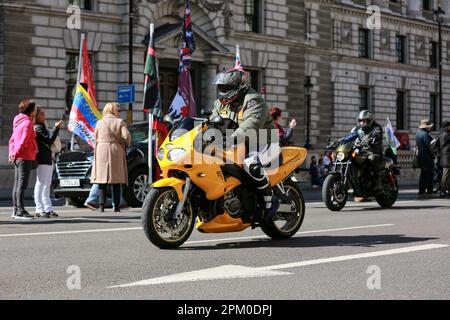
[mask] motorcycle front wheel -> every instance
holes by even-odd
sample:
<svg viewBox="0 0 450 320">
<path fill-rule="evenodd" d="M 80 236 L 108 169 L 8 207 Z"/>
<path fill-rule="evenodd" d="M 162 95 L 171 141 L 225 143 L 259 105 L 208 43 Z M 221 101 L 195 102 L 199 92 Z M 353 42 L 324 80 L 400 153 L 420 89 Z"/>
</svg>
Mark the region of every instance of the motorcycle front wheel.
<svg viewBox="0 0 450 320">
<path fill-rule="evenodd" d="M 195 223 L 195 216 L 188 198 L 185 203 L 184 207 L 179 217 L 174 217 L 174 213 L 179 202 L 176 191 L 171 188 L 154 188 L 147 194 L 142 208 L 141 223 L 145 234 L 152 244 L 162 249 L 173 249 L 177 248 L 185 242 L 191 234 Z"/>
<path fill-rule="evenodd" d="M 326 178 L 323 184 L 322 189 L 322 198 L 325 204 L 329 210 L 334 211 L 338 211 L 342 210 L 345 206 L 348 198 L 348 191 L 346 186 L 342 183 L 340 175 L 336 174 L 329 174 Z"/>
</svg>

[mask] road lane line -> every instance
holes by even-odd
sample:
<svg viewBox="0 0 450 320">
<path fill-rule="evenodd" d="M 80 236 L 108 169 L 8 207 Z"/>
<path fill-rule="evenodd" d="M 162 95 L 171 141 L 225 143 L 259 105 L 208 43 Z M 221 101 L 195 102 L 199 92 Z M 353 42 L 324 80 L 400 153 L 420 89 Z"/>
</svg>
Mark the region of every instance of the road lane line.
<svg viewBox="0 0 450 320">
<path fill-rule="evenodd" d="M 300 267 L 319 264 L 352 260 L 375 257 L 407 253 L 418 251 L 428 250 L 442 248 L 449 246 L 445 244 L 426 244 L 428 245 L 423 245 L 406 247 L 394 249 L 383 250 L 371 252 L 356 254 L 341 256 L 326 258 L 303 261 L 269 266 L 258 268 L 260 270 L 276 270 L 283 269 Z"/>
<path fill-rule="evenodd" d="M 302 261 L 298 262 L 262 267 L 251 267 L 236 265 L 226 265 L 204 269 L 191 271 L 175 274 L 153 278 L 121 285 L 111 286 L 107 288 L 116 288 L 140 286 L 156 285 L 172 283 L 179 283 L 199 281 L 214 280 L 235 279 L 289 275 L 294 274 L 291 272 L 283 272 L 278 270 L 283 269 L 292 268 L 327 263 L 338 262 L 366 258 L 407 253 L 448 247 L 448 245 L 442 244 L 430 244 L 426 245 L 422 245 L 399 248 L 349 255 L 326 258 Z"/>
<path fill-rule="evenodd" d="M 394 224 L 381 224 L 377 225 L 369 225 L 361 226 L 349 227 L 330 229 L 316 230 L 306 231 L 302 231 L 295 234 L 296 235 L 306 234 L 313 233 L 322 233 L 338 231 L 354 230 L 361 229 L 377 228 L 380 227 L 394 226 Z M 251 236 L 245 237 L 227 238 L 215 239 L 205 240 L 191 241 L 184 243 L 187 244 L 197 244 L 202 243 L 217 242 L 235 240 L 257 239 L 260 238 L 268 238 L 268 236 L 264 235 L 260 236 Z"/>
<path fill-rule="evenodd" d="M 79 230 L 66 231 L 48 232 L 32 233 L 10 234 L 2 234 L 1 233 L 0 238 L 6 237 L 10 237 L 31 236 L 51 235 L 68 234 L 74 234 L 87 233 L 106 232 L 125 231 L 138 230 L 142 230 L 142 228 L 140 227 L 131 227 L 129 228 L 121 228 L 105 229 L 101 229 Z"/>
<path fill-rule="evenodd" d="M 85 233 L 106 232 L 125 231 L 138 230 L 142 230 L 142 227 L 131 227 L 127 228 L 100 229 L 77 230 L 48 232 L 32 233 L 3 234 L 0 234 L 0 238 L 7 237 L 34 236 L 49 235 L 74 234 Z M 380 227 L 393 226 L 393 224 L 381 224 L 379 225 L 373 225 L 350 227 L 333 229 L 315 230 L 299 232 L 297 234 L 301 234 L 316 233 L 338 231 L 348 230 L 363 229 Z M 186 242 L 185 244 L 205 243 L 210 242 L 217 242 L 235 240 L 240 240 L 260 238 L 267 238 L 267 236 L 250 236 L 248 237 L 230 238 L 226 238 L 206 240 L 194 241 Z"/>
</svg>

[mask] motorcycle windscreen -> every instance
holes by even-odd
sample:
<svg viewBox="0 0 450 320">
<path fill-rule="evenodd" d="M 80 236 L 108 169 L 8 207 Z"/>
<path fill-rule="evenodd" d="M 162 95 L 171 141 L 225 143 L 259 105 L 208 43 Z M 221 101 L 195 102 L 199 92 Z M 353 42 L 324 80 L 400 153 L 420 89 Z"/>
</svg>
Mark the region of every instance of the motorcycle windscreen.
<svg viewBox="0 0 450 320">
<path fill-rule="evenodd" d="M 193 129 L 194 129 L 195 125 L 195 120 L 191 118 L 187 117 L 181 120 L 177 123 L 169 134 L 169 141 L 173 141 L 182 136 Z"/>
</svg>

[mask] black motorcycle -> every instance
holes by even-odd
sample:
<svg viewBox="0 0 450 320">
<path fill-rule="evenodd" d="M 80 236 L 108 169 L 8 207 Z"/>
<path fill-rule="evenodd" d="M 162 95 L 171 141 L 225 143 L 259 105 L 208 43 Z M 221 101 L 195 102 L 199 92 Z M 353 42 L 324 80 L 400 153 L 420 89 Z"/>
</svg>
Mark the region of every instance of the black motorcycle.
<svg viewBox="0 0 450 320">
<path fill-rule="evenodd" d="M 325 204 L 330 211 L 339 211 L 344 208 L 348 198 L 348 192 L 351 187 L 354 197 L 374 197 L 380 206 L 386 208 L 390 207 L 396 202 L 398 195 L 398 185 L 396 176 L 399 172 L 399 168 L 394 163 L 392 159 L 384 157 L 385 165 L 381 173 L 382 181 L 382 190 L 377 192 L 374 189 L 374 180 L 373 173 L 360 147 L 351 142 L 337 146 L 329 146 L 328 148 L 336 150 L 333 153 L 333 169 L 326 178 L 323 184 L 322 191 L 322 197 Z"/>
</svg>

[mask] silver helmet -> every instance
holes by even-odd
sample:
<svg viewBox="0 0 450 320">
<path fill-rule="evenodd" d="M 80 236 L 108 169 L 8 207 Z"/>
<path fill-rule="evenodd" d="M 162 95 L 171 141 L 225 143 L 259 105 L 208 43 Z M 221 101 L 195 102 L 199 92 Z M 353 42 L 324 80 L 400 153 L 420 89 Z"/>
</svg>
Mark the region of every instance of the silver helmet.
<svg viewBox="0 0 450 320">
<path fill-rule="evenodd" d="M 220 101 L 224 105 L 229 103 L 235 100 L 241 96 L 246 94 L 250 86 L 249 81 L 249 76 L 247 72 L 233 68 L 223 72 L 219 73 L 216 77 L 213 82 L 214 85 L 217 85 L 218 91 L 217 97 Z"/>
<path fill-rule="evenodd" d="M 373 113 L 367 110 L 362 110 L 358 115 L 358 122 L 361 129 L 365 130 L 371 127 L 374 121 L 374 117 Z"/>
</svg>

